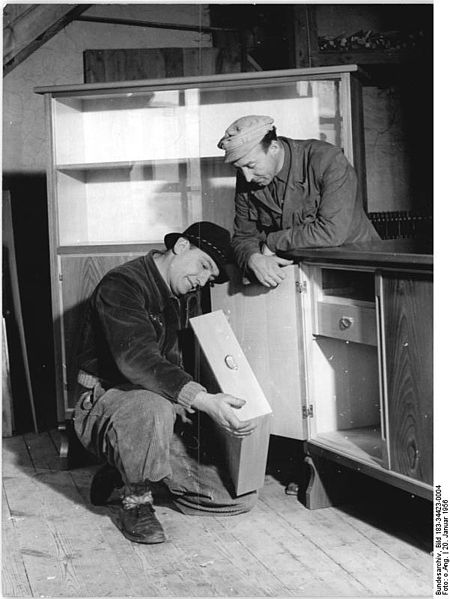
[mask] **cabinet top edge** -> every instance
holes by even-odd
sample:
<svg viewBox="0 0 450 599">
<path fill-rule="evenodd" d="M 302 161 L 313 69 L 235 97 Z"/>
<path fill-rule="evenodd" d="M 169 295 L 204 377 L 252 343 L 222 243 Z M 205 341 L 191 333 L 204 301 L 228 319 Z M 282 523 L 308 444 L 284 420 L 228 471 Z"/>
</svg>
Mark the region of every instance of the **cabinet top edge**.
<svg viewBox="0 0 450 599">
<path fill-rule="evenodd" d="M 239 83 L 246 80 L 253 82 L 266 79 L 280 80 L 284 78 L 329 75 L 336 75 L 348 73 L 352 73 L 364 76 L 364 71 L 356 64 L 320 67 L 250 72 L 245 72 L 185 77 L 149 79 L 126 81 L 118 81 L 102 83 L 89 83 L 48 86 L 39 86 L 34 88 L 34 92 L 38 94 L 45 94 L 50 93 L 54 95 L 106 93 L 110 91 L 128 90 L 145 91 L 146 89 L 180 87 L 205 86 L 216 83 Z"/>
<path fill-rule="evenodd" d="M 433 254 L 430 244 L 422 243 L 412 240 L 381 240 L 376 242 L 348 244 L 337 247 L 319 248 L 303 248 L 279 253 L 283 256 L 298 262 L 305 259 L 322 261 L 327 260 L 335 263 L 356 264 L 361 264 L 375 266 L 391 266 L 409 268 L 415 268 L 419 270 L 429 271 L 433 269 Z"/>
</svg>

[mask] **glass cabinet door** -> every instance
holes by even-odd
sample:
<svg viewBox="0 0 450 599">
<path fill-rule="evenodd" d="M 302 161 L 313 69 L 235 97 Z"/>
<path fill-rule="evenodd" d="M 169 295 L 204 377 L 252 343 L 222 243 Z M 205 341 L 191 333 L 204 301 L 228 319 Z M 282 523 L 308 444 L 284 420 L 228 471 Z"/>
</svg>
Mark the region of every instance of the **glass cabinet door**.
<svg viewBox="0 0 450 599">
<path fill-rule="evenodd" d="M 83 246 L 140 243 L 160 243 L 168 230 L 181 230 L 196 220 L 211 220 L 231 230 L 233 221 L 235 170 L 223 162 L 224 154 L 216 145 L 232 121 L 246 114 L 265 114 L 273 117 L 279 135 L 300 139 L 317 138 L 342 147 L 348 158 L 353 161 L 349 73 L 334 73 L 330 75 L 287 75 L 281 78 L 268 76 L 254 80 L 243 75 L 233 80 L 217 77 L 190 85 L 181 79 L 168 90 L 164 81 L 145 88 L 131 82 L 128 87 L 90 93 L 87 86 L 78 86 L 76 92 L 52 93 L 52 120 L 54 179 L 57 220 L 57 246 Z"/>
<path fill-rule="evenodd" d="M 256 86 L 247 82 L 238 86 L 226 86 L 219 88 L 204 88 L 192 91 L 192 99 L 196 99 L 199 105 L 198 119 L 201 163 L 200 167 L 203 196 L 203 213 L 206 220 L 215 220 L 231 230 L 234 217 L 234 201 L 235 171 L 233 167 L 223 163 L 224 152 L 217 147 L 217 143 L 232 122 L 242 116 L 254 114 L 271 116 L 274 120 L 278 135 L 298 139 L 320 139 L 345 148 L 350 159 L 352 155 L 351 145 L 345 142 L 346 138 L 343 134 L 344 121 L 341 113 L 343 81 L 339 78 L 335 79 L 295 81 L 280 83 L 267 82 Z"/>
<path fill-rule="evenodd" d="M 180 91 L 158 91 L 144 94 L 136 93 L 117 94 L 106 97 L 86 97 L 54 100 L 54 134 L 59 240 L 61 246 L 80 245 L 160 242 L 167 231 L 180 229 L 201 217 L 201 200 L 198 170 L 198 127 L 191 126 L 197 120 L 185 102 L 185 93 Z"/>
</svg>

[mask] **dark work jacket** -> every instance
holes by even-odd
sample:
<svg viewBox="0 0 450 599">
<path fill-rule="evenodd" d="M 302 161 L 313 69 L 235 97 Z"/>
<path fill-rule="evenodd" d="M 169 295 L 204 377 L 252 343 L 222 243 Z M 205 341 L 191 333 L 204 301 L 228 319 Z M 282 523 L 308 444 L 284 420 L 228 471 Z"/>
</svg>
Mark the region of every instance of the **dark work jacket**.
<svg viewBox="0 0 450 599">
<path fill-rule="evenodd" d="M 94 291 L 89 301 L 88 312 L 78 361 L 80 369 L 99 378 L 109 386 L 128 384 L 153 391 L 173 401 L 177 401 L 180 391 L 192 378 L 182 367 L 178 339 L 178 332 L 180 328 L 180 302 L 170 291 L 160 274 L 153 259 L 153 251 L 148 254 L 114 268 L 105 275 Z"/>
<path fill-rule="evenodd" d="M 274 201 L 268 187 L 258 188 L 246 181 L 242 174 L 238 173 L 236 187 L 234 233 L 232 243 L 237 262 L 244 269 L 251 254 L 259 252 L 262 241 L 274 252 L 304 247 L 321 247 L 338 246 L 345 243 L 362 242 L 380 238 L 364 211 L 355 171 L 344 155 L 342 149 L 325 142 L 313 139 L 301 140 L 279 137 L 280 141 L 289 147 L 291 154 L 291 164 L 282 208 Z"/>
</svg>

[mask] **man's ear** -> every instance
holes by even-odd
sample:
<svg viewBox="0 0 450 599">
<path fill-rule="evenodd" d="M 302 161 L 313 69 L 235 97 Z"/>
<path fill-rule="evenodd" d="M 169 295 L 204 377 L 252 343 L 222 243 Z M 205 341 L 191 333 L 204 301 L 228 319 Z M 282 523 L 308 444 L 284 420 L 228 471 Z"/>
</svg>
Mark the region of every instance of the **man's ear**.
<svg viewBox="0 0 450 599">
<path fill-rule="evenodd" d="M 269 151 L 273 153 L 275 156 L 281 149 L 281 145 L 279 141 L 277 140 L 272 140 L 270 145 L 269 147 Z"/>
<path fill-rule="evenodd" d="M 186 238 L 180 237 L 179 237 L 173 247 L 173 252 L 176 254 L 181 254 L 190 249 L 190 242 Z"/>
</svg>

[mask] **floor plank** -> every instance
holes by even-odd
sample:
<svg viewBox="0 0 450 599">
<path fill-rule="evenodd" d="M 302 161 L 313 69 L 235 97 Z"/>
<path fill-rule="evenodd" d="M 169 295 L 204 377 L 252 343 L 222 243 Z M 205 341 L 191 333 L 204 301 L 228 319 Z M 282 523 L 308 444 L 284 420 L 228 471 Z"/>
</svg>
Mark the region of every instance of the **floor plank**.
<svg viewBox="0 0 450 599">
<path fill-rule="evenodd" d="M 274 507 L 279 515 L 298 532 L 305 535 L 314 543 L 319 545 L 327 557 L 358 581 L 365 588 L 365 592 L 381 595 L 390 595 L 412 597 L 426 595 L 432 587 L 432 579 L 431 575 L 432 557 L 424 551 L 413 547 L 404 541 L 346 514 L 340 508 L 329 508 L 325 510 L 313 511 L 302 509 L 288 499 L 282 500 L 277 496 L 273 486 L 269 483 L 264 487 L 261 498 L 266 505 Z M 424 566 L 419 572 L 411 567 L 417 559 Z M 414 561 L 405 563 L 408 558 Z"/>
<path fill-rule="evenodd" d="M 357 597 L 384 596 L 407 597 L 430 596 L 432 589 L 432 564 L 423 527 L 384 518 L 382 512 L 356 506 L 311 511 L 302 506 L 295 497 L 286 495 L 283 484 L 272 475 L 268 476 L 257 505 L 250 513 L 232 517 L 205 516 L 201 517 L 185 516 L 162 497 L 155 508 L 169 539 L 166 543 L 154 546 L 139 545 L 128 542 L 117 528 L 117 508 L 94 507 L 88 502 L 91 479 L 98 466 L 92 465 L 69 471 L 58 470 L 58 431 L 3 439 L 4 498 L 3 503 L 3 587 L 5 595 L 19 597 L 104 597 L 108 596 L 139 597 L 264 597 Z"/>
<path fill-rule="evenodd" d="M 290 594 L 299 594 L 303 596 L 331 596 L 335 594 L 347 596 L 360 596 L 365 589 L 358 581 L 350 576 L 333 561 L 327 557 L 323 550 L 303 535 L 298 533 L 274 510 L 268 509 L 261 500 L 251 513 L 251 518 L 246 518 L 239 521 L 224 521 L 223 525 L 235 535 L 264 565 L 269 570 L 286 586 Z M 279 488 L 280 495 L 284 492 Z"/>
<path fill-rule="evenodd" d="M 60 466 L 60 460 L 59 455 L 50 435 L 46 432 L 40 434 L 30 433 L 23 435 L 24 440 L 32 462 L 36 471 L 58 470 Z"/>
<path fill-rule="evenodd" d="M 2 506 L 2 596 L 13 596 L 32 597 L 31 588 L 28 579 L 25 566 L 22 555 L 18 547 L 15 528 L 15 521 L 16 517 L 12 516 L 10 512 L 6 495 L 3 488 Z"/>
</svg>

